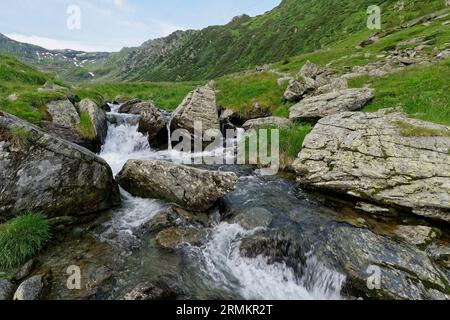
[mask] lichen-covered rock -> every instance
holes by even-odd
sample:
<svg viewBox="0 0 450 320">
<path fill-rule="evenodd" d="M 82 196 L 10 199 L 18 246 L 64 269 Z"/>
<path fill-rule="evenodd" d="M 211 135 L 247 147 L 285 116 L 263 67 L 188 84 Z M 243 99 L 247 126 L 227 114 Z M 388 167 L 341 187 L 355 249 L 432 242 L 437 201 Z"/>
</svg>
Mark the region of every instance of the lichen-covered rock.
<svg viewBox="0 0 450 320">
<path fill-rule="evenodd" d="M 432 219 L 450 222 L 450 128 L 417 120 L 410 119 L 402 113 L 389 109 L 374 113 L 346 112 L 321 119 L 310 134 L 306 137 L 303 148 L 293 166 L 298 174 L 298 180 L 303 186 L 346 194 L 359 199 L 366 199 L 384 206 L 392 207 Z"/>
<path fill-rule="evenodd" d="M 42 292 L 44 288 L 44 281 L 43 276 L 39 275 L 30 278 L 21 283 L 14 295 L 14 300 L 20 300 L 27 301 L 38 300 L 41 298 Z"/>
<path fill-rule="evenodd" d="M 319 95 L 328 93 L 333 92 L 335 92 L 348 89 L 348 83 L 347 79 L 343 78 L 334 78 L 330 80 L 330 83 L 324 85 L 318 88 L 314 93 L 314 95 Z"/>
<path fill-rule="evenodd" d="M 420 247 L 424 247 L 430 244 L 439 238 L 440 234 L 438 230 L 431 227 L 425 226 L 419 226 L 401 225 L 395 230 L 395 234 L 400 238 L 410 243 Z"/>
<path fill-rule="evenodd" d="M 368 103 L 374 98 L 374 89 L 364 88 L 362 89 L 347 89 L 320 95 L 305 99 L 290 108 L 290 120 L 305 120 L 322 118 L 334 114 L 347 111 L 354 111 L 360 109 Z"/>
<path fill-rule="evenodd" d="M 156 198 L 174 202 L 189 210 L 196 211 L 205 211 L 212 207 L 217 200 L 226 194 L 234 190 L 238 179 L 235 173 L 227 172 L 207 171 L 163 161 L 151 161 L 129 160 L 117 177 L 119 184 L 127 191 L 136 196 L 147 198 Z"/>
<path fill-rule="evenodd" d="M 86 113 L 89 117 L 94 127 L 95 133 L 95 140 L 100 147 L 103 144 L 107 135 L 108 128 L 107 121 L 106 113 L 101 109 L 97 106 L 95 102 L 89 99 L 82 99 L 78 105 L 79 113 Z"/>
<path fill-rule="evenodd" d="M 200 122 L 202 126 L 202 132 L 204 133 L 210 130 L 220 131 L 220 124 L 218 111 L 216 103 L 216 96 L 214 90 L 208 86 L 198 88 L 190 93 L 188 95 L 174 112 L 172 122 L 172 129 L 187 129 L 192 135 L 194 132 L 194 122 Z"/>
<path fill-rule="evenodd" d="M 284 127 L 288 127 L 293 124 L 292 123 L 289 119 L 285 118 L 277 117 L 269 117 L 265 118 L 262 118 L 250 120 L 244 123 L 243 128 L 246 130 L 248 130 L 260 127 L 275 127 L 280 128 Z"/>
<path fill-rule="evenodd" d="M 74 105 L 68 100 L 59 100 L 50 102 L 46 105 L 47 111 L 50 115 L 54 124 L 67 128 L 75 129 L 80 122 L 80 118 Z"/>
<path fill-rule="evenodd" d="M 303 77 L 298 77 L 298 78 L 290 80 L 285 92 L 284 97 L 286 100 L 296 102 L 300 100 L 307 94 L 316 89 L 316 85 L 315 81 L 311 78 Z"/>
<path fill-rule="evenodd" d="M 41 212 L 50 217 L 61 216 L 75 216 L 91 213 L 110 208 L 120 203 L 120 196 L 110 168 L 106 162 L 88 150 L 54 136 L 47 134 L 40 129 L 8 114 L 0 112 L 0 215 L 1 219 L 14 217 L 24 211 L 30 211 Z"/>
<path fill-rule="evenodd" d="M 319 72 L 318 66 L 308 60 L 303 66 L 299 72 L 299 76 L 301 76 L 305 78 L 308 78 L 315 79 Z"/>
<path fill-rule="evenodd" d="M 9 281 L 5 279 L 0 279 L 0 301 L 3 301 L 12 299 L 14 292 L 14 284 Z"/>
</svg>

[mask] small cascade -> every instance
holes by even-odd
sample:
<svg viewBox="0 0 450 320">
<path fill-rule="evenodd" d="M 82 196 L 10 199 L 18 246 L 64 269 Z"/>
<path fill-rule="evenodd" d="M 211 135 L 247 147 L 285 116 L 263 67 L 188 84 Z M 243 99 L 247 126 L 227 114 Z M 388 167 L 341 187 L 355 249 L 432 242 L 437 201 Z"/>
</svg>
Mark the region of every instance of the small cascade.
<svg viewBox="0 0 450 320">
<path fill-rule="evenodd" d="M 172 121 L 173 117 L 171 113 L 167 118 L 166 120 L 166 124 L 168 135 L 168 150 L 171 151 L 173 149 L 171 137 L 171 129 Z"/>
</svg>

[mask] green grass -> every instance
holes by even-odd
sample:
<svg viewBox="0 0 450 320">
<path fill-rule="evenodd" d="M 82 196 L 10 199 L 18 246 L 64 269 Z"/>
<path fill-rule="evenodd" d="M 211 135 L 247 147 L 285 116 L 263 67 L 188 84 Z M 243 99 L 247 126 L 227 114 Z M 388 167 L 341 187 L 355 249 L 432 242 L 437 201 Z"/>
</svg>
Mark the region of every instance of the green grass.
<svg viewBox="0 0 450 320">
<path fill-rule="evenodd" d="M 36 254 L 43 246 L 50 237 L 49 226 L 47 220 L 43 215 L 36 213 L 26 213 L 9 221 L 4 224 L 0 225 L 0 268 L 4 269 L 17 266 L 25 262 Z"/>
<path fill-rule="evenodd" d="M 46 117 L 44 105 L 52 100 L 67 99 L 65 92 L 54 91 L 38 92 L 37 89 L 45 84 L 45 82 L 50 81 L 62 85 L 66 85 L 56 80 L 51 75 L 43 73 L 21 62 L 14 57 L 9 55 L 0 54 L 0 109 L 36 125 L 40 125 L 42 119 Z M 15 101 L 9 101 L 8 96 L 12 94 L 16 94 L 18 99 Z"/>
<path fill-rule="evenodd" d="M 294 161 L 297 157 L 301 150 L 304 140 L 308 134 L 312 131 L 313 127 L 311 124 L 305 123 L 298 123 L 288 127 L 281 128 L 273 127 L 262 127 L 257 129 L 267 129 L 268 139 L 268 150 L 271 150 L 271 129 L 279 129 L 279 149 L 280 169 L 285 170 L 289 169 Z M 249 150 L 248 141 L 251 138 L 247 138 L 246 142 L 247 158 L 248 162 L 248 152 Z M 259 130 L 257 130 L 252 133 L 256 135 L 259 140 Z"/>
<path fill-rule="evenodd" d="M 441 136 L 446 137 L 450 137 L 450 130 L 440 130 L 417 126 L 409 123 L 403 122 L 398 122 L 400 121 L 394 123 L 400 129 L 400 133 L 402 136 L 409 137 L 439 137 Z"/>
<path fill-rule="evenodd" d="M 13 145 L 18 146 L 24 146 L 28 143 L 28 139 L 31 137 L 31 133 L 26 129 L 21 127 L 13 127 L 9 129 L 9 133 L 10 139 Z"/>
<path fill-rule="evenodd" d="M 304 124 L 300 123 L 288 128 L 280 128 L 280 161 L 282 169 L 289 167 L 294 161 L 297 157 L 302 148 L 303 143 L 305 138 L 312 130 L 313 126 L 310 124 Z"/>
<path fill-rule="evenodd" d="M 399 73 L 392 74 L 386 77 L 370 79 L 367 77 L 350 82 L 352 86 L 361 86 L 365 83 L 369 83 L 375 90 L 375 99 L 367 106 L 362 111 L 371 112 L 384 108 L 400 106 L 405 112 L 415 118 L 423 120 L 446 125 L 450 125 L 450 91 L 449 87 L 450 71 L 450 58 L 444 61 L 436 63 L 431 66 L 417 66 L 411 67 Z"/>
<path fill-rule="evenodd" d="M 123 95 L 127 99 L 137 98 L 143 100 L 153 100 L 159 108 L 171 110 L 176 109 L 188 93 L 193 90 L 199 85 L 205 84 L 202 82 L 177 82 L 175 83 L 115 83 L 93 84 L 81 86 L 75 89 L 76 94 L 80 99 L 89 98 L 93 99 L 96 103 L 100 105 L 106 101 L 111 102 L 119 95 Z"/>
<path fill-rule="evenodd" d="M 288 84 L 278 87 L 277 80 L 280 76 L 267 72 L 262 73 L 242 74 L 238 74 L 227 76 L 220 78 L 215 81 L 215 88 L 218 92 L 217 97 L 217 104 L 230 109 L 243 116 L 252 108 L 256 101 L 262 106 L 268 108 L 273 112 L 284 106 L 284 101 L 283 94 Z"/>
<path fill-rule="evenodd" d="M 77 126 L 77 129 L 81 135 L 85 138 L 90 139 L 94 139 L 96 136 L 96 134 L 94 126 L 88 113 L 84 112 L 80 112 L 80 122 Z"/>
</svg>

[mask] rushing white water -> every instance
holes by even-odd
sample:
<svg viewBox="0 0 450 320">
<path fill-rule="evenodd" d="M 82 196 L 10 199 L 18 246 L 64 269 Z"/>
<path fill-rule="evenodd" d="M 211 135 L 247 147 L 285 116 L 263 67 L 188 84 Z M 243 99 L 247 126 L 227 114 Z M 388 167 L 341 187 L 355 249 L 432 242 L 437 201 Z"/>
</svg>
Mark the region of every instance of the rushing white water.
<svg viewBox="0 0 450 320">
<path fill-rule="evenodd" d="M 266 257 L 248 258 L 241 256 L 239 248 L 241 239 L 255 231 L 247 231 L 236 225 L 221 222 L 213 231 L 212 239 L 202 248 L 191 248 L 196 256 L 200 258 L 202 272 L 209 278 L 213 278 L 215 287 L 228 289 L 247 299 L 340 299 L 339 292 L 345 277 L 326 269 L 313 256 L 308 259 L 305 274 L 302 279 L 298 279 L 293 270 L 282 263 L 269 264 Z M 100 155 L 109 163 L 114 173 L 117 174 L 128 159 L 162 159 L 167 160 L 180 159 L 185 156 L 172 150 L 157 152 L 151 149 L 146 136 L 138 132 L 137 116 L 118 114 L 118 106 L 111 106 L 112 110 L 108 115 L 110 119 L 114 118 L 116 124 L 110 124 L 108 134 Z M 102 237 L 107 240 L 111 235 L 134 237 L 133 232 L 141 226 L 153 218 L 155 214 L 163 209 L 168 205 L 158 200 L 136 198 L 125 191 L 121 190 L 123 202 L 121 208 L 117 210 L 112 218 L 106 225 Z M 234 150 L 225 150 L 230 156 L 234 156 Z M 203 153 L 195 156 L 203 156 Z"/>
<path fill-rule="evenodd" d="M 237 289 L 243 298 L 253 300 L 301 300 L 342 299 L 339 292 L 346 277 L 326 268 L 312 256 L 308 258 L 305 269 L 305 275 L 299 280 L 294 271 L 283 263 L 268 263 L 268 258 L 261 256 L 254 258 L 247 258 L 242 256 L 239 249 L 242 237 L 250 235 L 257 230 L 247 231 L 236 224 L 221 223 L 215 228 L 212 239 L 201 250 L 204 261 L 204 272 L 214 279 L 216 286 L 232 290 Z"/>
</svg>

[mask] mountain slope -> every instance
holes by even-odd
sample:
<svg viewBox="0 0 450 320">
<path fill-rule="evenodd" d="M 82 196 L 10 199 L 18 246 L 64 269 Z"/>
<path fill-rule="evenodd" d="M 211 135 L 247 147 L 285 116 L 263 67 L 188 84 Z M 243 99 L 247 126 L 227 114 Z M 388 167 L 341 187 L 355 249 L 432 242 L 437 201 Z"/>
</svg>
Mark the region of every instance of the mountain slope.
<svg viewBox="0 0 450 320">
<path fill-rule="evenodd" d="M 344 39 L 357 32 L 366 31 L 367 8 L 373 4 L 373 0 L 284 0 L 279 6 L 262 15 L 252 18 L 245 15 L 234 18 L 230 23 L 224 26 L 212 26 L 199 31 L 177 32 L 166 38 L 150 41 L 137 48 L 128 49 L 112 56 L 105 68 L 96 71 L 107 79 L 135 81 L 140 80 L 165 81 L 209 79 L 257 65 L 281 60 L 303 52 L 310 52 L 337 41 Z M 433 12 L 445 7 L 445 0 L 418 1 L 414 0 L 403 0 L 404 7 L 400 9 L 398 0 L 384 0 L 379 3 L 382 9 L 383 28 L 399 25 L 404 22 L 427 13 Z"/>
<path fill-rule="evenodd" d="M 110 53 L 101 52 L 95 53 L 90 53 L 72 50 L 49 50 L 35 45 L 18 42 L 0 34 L 0 53 L 12 54 L 23 62 L 31 65 L 43 71 L 53 72 L 61 78 L 74 81 L 85 80 L 90 80 L 94 77 L 90 73 L 90 69 L 96 66 L 102 65 L 109 57 Z"/>
</svg>

